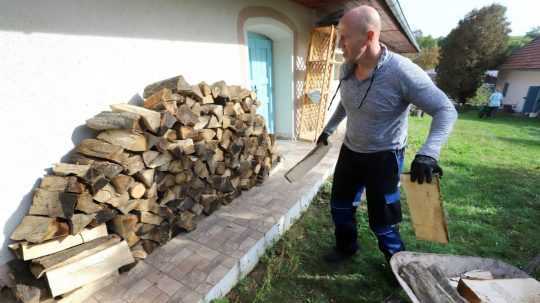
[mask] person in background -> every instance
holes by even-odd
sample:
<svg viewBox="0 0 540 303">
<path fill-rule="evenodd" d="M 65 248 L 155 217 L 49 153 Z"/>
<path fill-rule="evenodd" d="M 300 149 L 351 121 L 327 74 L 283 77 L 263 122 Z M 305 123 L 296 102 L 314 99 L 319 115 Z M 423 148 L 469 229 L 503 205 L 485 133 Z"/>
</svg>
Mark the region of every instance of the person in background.
<svg viewBox="0 0 540 303">
<path fill-rule="evenodd" d="M 503 95 L 500 90 L 501 89 L 497 87 L 494 92 L 493 92 L 489 98 L 489 99 L 487 107 L 480 112 L 479 117 L 481 118 L 485 116 L 487 117 L 491 117 L 497 110 L 500 107 L 502 103 Z"/>
</svg>

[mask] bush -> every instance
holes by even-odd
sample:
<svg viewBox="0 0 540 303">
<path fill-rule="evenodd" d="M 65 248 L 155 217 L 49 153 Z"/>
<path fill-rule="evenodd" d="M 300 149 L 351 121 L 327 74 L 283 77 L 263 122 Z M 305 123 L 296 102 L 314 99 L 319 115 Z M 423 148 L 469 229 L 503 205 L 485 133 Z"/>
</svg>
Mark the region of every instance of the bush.
<svg viewBox="0 0 540 303">
<path fill-rule="evenodd" d="M 491 86 L 486 84 L 482 84 L 477 90 L 474 97 L 470 98 L 471 99 L 467 100 L 467 104 L 474 106 L 479 107 L 487 105 L 489 98 L 493 91 Z"/>
</svg>

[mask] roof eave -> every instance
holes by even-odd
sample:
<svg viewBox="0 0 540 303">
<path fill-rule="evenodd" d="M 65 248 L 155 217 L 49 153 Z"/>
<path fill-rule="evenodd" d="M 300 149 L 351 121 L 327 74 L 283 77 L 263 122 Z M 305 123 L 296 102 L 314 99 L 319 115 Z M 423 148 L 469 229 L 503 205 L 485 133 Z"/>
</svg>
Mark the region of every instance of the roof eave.
<svg viewBox="0 0 540 303">
<path fill-rule="evenodd" d="M 420 52 L 420 48 L 404 15 L 398 0 L 386 0 L 384 1 L 391 11 L 401 27 L 406 36 L 412 45 L 413 45 L 417 52 Z"/>
</svg>

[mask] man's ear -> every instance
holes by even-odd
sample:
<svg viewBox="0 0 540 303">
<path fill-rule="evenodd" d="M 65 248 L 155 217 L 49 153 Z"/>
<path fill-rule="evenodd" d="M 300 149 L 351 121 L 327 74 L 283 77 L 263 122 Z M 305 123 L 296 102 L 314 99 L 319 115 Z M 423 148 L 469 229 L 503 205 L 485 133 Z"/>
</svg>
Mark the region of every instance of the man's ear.
<svg viewBox="0 0 540 303">
<path fill-rule="evenodd" d="M 370 30 L 367 33 L 367 40 L 371 42 L 373 41 L 374 35 L 375 34 L 374 31 Z"/>
</svg>

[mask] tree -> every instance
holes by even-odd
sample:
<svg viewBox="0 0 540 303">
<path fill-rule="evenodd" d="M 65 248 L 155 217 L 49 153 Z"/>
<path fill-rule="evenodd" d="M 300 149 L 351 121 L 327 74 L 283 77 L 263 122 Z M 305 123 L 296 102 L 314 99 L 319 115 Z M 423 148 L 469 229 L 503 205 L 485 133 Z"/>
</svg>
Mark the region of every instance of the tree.
<svg viewBox="0 0 540 303">
<path fill-rule="evenodd" d="M 425 48 L 421 49 L 420 53 L 414 58 L 413 62 L 422 67 L 422 69 L 426 70 L 433 69 L 438 65 L 439 59 L 439 54 L 440 50 L 439 47 L 433 47 L 431 48 Z"/>
<path fill-rule="evenodd" d="M 525 34 L 525 38 L 526 37 L 530 38 L 530 40 L 534 40 L 536 38 L 540 37 L 540 26 L 535 26 L 537 27 L 534 27 L 529 31 Z"/>
<path fill-rule="evenodd" d="M 465 103 L 469 98 L 475 95 L 478 88 L 482 84 L 485 71 L 500 64 L 504 58 L 508 42 L 509 24 L 505 16 L 506 8 L 496 3 L 468 13 L 441 43 L 441 51 L 439 64 L 437 68 L 437 83 L 447 94 L 461 103 Z"/>
<path fill-rule="evenodd" d="M 422 31 L 416 31 L 415 33 L 416 39 L 420 47 L 420 53 L 412 60 L 417 64 L 425 70 L 432 69 L 436 67 L 439 61 L 439 50 L 438 43 L 439 39 L 434 38 L 430 35 L 426 36 L 422 36 Z"/>
</svg>

